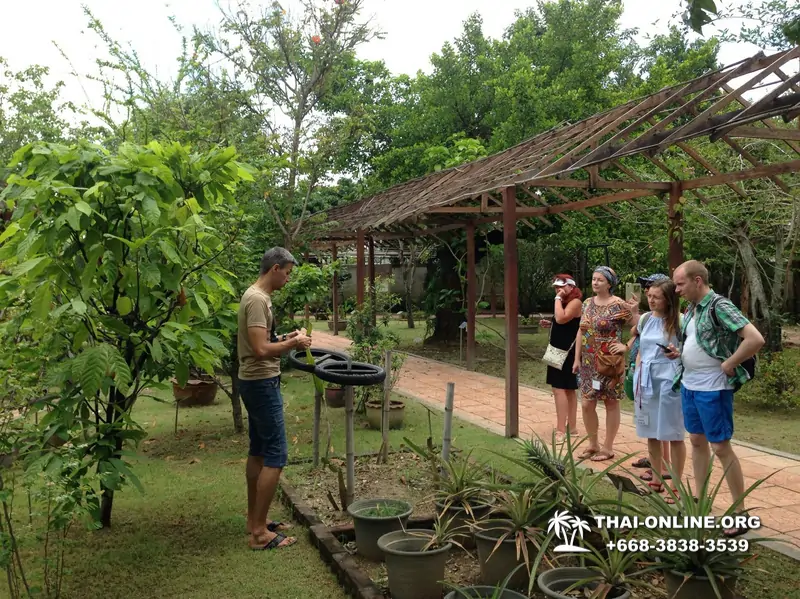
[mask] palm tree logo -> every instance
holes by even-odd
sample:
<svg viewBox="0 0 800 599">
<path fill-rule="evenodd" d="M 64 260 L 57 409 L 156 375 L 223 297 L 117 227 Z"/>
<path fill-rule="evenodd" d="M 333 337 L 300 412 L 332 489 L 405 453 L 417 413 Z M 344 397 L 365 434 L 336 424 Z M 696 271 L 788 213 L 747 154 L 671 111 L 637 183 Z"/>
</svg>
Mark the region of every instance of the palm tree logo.
<svg viewBox="0 0 800 599">
<path fill-rule="evenodd" d="M 555 537 L 564 542 L 554 548 L 553 552 L 563 552 L 578 553 L 589 552 L 589 549 L 574 545 L 576 534 L 583 540 L 583 533 L 591 530 L 588 524 L 578 516 L 571 516 L 567 510 L 560 512 L 557 511 L 549 521 L 548 528 L 548 533 L 554 532 Z M 572 533 L 570 537 L 570 530 Z"/>
</svg>

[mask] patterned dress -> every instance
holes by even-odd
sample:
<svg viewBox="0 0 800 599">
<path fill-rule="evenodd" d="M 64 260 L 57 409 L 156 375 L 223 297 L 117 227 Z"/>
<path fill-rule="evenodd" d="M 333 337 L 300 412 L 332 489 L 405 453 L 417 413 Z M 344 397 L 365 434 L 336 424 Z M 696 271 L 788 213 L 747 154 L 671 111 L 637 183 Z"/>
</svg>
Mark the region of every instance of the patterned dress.
<svg viewBox="0 0 800 599">
<path fill-rule="evenodd" d="M 622 342 L 622 331 L 625 324 L 632 316 L 631 310 L 621 298 L 613 298 L 610 304 L 603 306 L 596 305 L 593 297 L 584 301 L 580 326 L 582 333 L 582 342 L 580 374 L 580 387 L 582 398 L 590 400 L 618 401 L 624 396 L 624 376 L 615 385 L 611 385 L 611 379 L 597 374 L 596 353 L 610 353 L 609 345 L 615 342 Z M 600 381 L 600 390 L 593 389 L 593 381 Z"/>
</svg>

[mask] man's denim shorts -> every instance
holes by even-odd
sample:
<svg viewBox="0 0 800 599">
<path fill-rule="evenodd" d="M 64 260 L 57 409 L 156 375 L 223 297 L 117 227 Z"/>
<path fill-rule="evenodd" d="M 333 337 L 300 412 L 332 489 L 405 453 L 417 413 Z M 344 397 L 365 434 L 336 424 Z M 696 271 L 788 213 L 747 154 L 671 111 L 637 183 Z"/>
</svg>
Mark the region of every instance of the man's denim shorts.
<svg viewBox="0 0 800 599">
<path fill-rule="evenodd" d="M 250 442 L 249 455 L 263 457 L 263 463 L 265 467 L 282 468 L 286 466 L 288 459 L 288 447 L 286 438 L 283 407 L 283 400 L 280 389 L 280 376 L 266 379 L 248 380 L 241 380 L 239 386 L 242 400 L 248 413 Z"/>
<path fill-rule="evenodd" d="M 734 431 L 733 406 L 734 394 L 732 390 L 724 390 L 705 392 L 688 390 L 681 385 L 681 395 L 685 429 L 691 434 L 704 434 L 709 443 L 720 443 L 731 439 Z"/>
</svg>

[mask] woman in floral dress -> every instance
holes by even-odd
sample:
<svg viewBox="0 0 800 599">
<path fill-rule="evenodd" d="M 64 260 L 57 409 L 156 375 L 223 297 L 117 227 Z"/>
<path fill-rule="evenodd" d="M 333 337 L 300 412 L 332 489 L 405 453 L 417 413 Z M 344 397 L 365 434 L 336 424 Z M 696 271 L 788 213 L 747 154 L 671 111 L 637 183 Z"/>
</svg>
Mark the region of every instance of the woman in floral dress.
<svg viewBox="0 0 800 599">
<path fill-rule="evenodd" d="M 606 266 L 595 268 L 592 279 L 593 296 L 584 302 L 580 326 L 576 339 L 576 354 L 573 370 L 580 374 L 581 407 L 589 444 L 588 448 L 580 455 L 581 459 L 589 458 L 593 461 L 604 461 L 614 458 L 613 444 L 620 425 L 620 400 L 624 395 L 624 354 L 627 346 L 622 343 L 622 330 L 638 313 L 638 308 L 632 303 L 628 303 L 612 294 L 618 283 L 618 277 L 612 269 Z M 606 427 L 604 443 L 601 448 L 598 437 L 599 423 L 596 406 L 598 400 L 603 401 L 606 413 Z"/>
</svg>

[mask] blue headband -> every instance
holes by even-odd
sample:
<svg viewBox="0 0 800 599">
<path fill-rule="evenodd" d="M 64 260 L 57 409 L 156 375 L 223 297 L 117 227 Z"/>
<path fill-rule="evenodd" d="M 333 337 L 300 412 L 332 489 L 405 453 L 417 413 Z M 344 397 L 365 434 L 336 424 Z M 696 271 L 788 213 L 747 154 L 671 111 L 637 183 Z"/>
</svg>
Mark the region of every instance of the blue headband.
<svg viewBox="0 0 800 599">
<path fill-rule="evenodd" d="M 618 285 L 619 281 L 618 277 L 610 267 L 606 266 L 599 266 L 595 268 L 594 272 L 602 274 L 606 278 L 609 283 L 611 292 L 613 292 L 614 288 Z"/>
</svg>

